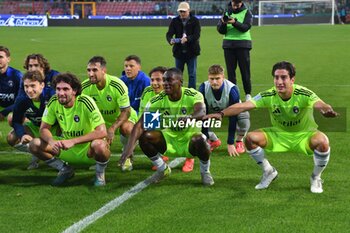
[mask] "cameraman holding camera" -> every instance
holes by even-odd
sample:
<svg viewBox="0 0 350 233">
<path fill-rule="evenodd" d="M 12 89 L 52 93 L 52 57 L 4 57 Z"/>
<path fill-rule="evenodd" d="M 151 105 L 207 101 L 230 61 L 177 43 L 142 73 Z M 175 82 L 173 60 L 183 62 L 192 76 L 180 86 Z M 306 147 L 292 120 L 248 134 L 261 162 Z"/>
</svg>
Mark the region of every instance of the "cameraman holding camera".
<svg viewBox="0 0 350 233">
<path fill-rule="evenodd" d="M 222 47 L 224 50 L 224 54 L 227 72 L 229 81 L 234 82 L 232 83 L 237 84 L 236 75 L 235 71 L 238 63 L 240 70 L 242 78 L 245 95 L 245 99 L 247 100 L 251 99 L 250 60 L 250 51 L 252 47 L 251 35 L 250 34 L 250 29 L 252 25 L 252 14 L 248 8 L 244 4 L 241 0 L 232 0 L 228 5 L 228 9 L 218 23 L 217 28 L 218 32 L 224 35 Z"/>
</svg>

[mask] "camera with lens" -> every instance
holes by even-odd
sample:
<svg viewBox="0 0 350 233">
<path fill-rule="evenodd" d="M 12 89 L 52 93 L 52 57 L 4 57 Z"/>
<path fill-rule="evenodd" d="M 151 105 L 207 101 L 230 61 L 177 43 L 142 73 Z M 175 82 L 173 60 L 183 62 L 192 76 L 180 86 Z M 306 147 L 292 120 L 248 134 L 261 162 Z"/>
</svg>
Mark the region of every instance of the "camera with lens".
<svg viewBox="0 0 350 233">
<path fill-rule="evenodd" d="M 223 19 L 224 22 L 227 22 L 232 19 L 232 18 L 228 16 L 225 14 L 224 14 L 222 19 Z"/>
</svg>

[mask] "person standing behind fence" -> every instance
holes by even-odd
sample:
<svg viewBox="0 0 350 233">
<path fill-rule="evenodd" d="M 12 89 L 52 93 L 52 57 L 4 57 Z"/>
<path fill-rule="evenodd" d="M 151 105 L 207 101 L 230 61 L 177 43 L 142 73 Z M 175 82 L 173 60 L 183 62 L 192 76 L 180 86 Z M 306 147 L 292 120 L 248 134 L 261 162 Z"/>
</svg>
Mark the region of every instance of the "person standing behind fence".
<svg viewBox="0 0 350 233">
<path fill-rule="evenodd" d="M 166 34 L 166 38 L 169 44 L 174 47 L 172 49 L 175 60 L 175 66 L 183 72 L 185 64 L 187 64 L 187 67 L 189 79 L 188 87 L 196 89 L 196 80 L 197 58 L 200 54 L 200 46 L 199 41 L 201 29 L 200 23 L 198 19 L 190 13 L 190 5 L 186 2 L 181 2 L 179 5 L 177 10 L 180 15 L 172 19 Z"/>
<path fill-rule="evenodd" d="M 227 71 L 228 75 L 228 79 L 235 84 L 237 84 L 236 73 L 235 71 L 238 63 L 240 69 L 246 100 L 249 100 L 251 97 L 251 84 L 250 61 L 250 51 L 252 48 L 252 44 L 250 32 L 250 29 L 252 25 L 252 14 L 248 8 L 244 4 L 241 0 L 233 0 L 228 4 L 228 9 L 220 20 L 217 26 L 217 29 L 219 33 L 224 35 L 222 47 L 224 50 L 224 54 Z"/>
</svg>

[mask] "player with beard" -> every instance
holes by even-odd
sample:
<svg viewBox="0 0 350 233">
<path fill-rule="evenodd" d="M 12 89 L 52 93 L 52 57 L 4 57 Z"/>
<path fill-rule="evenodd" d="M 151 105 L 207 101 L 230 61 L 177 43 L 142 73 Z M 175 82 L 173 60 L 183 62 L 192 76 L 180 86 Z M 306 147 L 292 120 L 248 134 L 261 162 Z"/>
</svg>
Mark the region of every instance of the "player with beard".
<svg viewBox="0 0 350 233">
<path fill-rule="evenodd" d="M 40 129 L 40 138 L 36 138 L 31 141 L 29 148 L 32 153 L 52 167 L 59 171 L 57 178 L 51 184 L 55 186 L 63 184 L 67 180 L 74 176 L 74 171 L 72 167 L 66 163 L 73 164 L 92 164 L 96 163 L 96 176 L 94 186 L 103 186 L 106 184 L 105 179 L 105 169 L 109 160 L 110 154 L 109 145 L 105 139 L 107 132 L 103 118 L 98 108 L 92 98 L 81 93 L 81 84 L 79 80 L 75 75 L 68 73 L 63 73 L 56 76 L 53 81 L 53 86 L 56 91 L 56 95 L 51 98 L 44 112 Z M 62 131 L 62 137 L 58 138 L 53 136 L 50 130 L 52 126 L 57 121 Z"/>
</svg>

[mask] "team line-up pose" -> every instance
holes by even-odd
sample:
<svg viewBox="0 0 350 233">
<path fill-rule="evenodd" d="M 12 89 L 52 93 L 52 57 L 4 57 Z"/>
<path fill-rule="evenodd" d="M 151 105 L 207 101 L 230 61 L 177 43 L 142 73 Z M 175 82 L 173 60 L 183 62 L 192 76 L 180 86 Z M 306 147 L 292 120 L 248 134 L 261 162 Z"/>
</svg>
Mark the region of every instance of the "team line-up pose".
<svg viewBox="0 0 350 233">
<path fill-rule="evenodd" d="M 155 67 L 150 73 L 152 88 L 144 88 L 139 109 L 132 109 L 128 87 L 121 79 L 108 75 L 106 68 L 106 60 L 100 56 L 93 56 L 87 63 L 87 79 L 82 83 L 75 75 L 68 73 L 60 73 L 51 70 L 48 61 L 40 54 L 27 55 L 24 66 L 27 70 L 23 77 L 19 71 L 9 67 L 10 53 L 6 47 L 0 45 L 0 60 L 1 80 L 0 93 L 13 97 L 1 101 L 1 120 L 8 116 L 8 122 L 14 128 L 7 136 L 8 143 L 16 148 L 31 152 L 34 158 L 28 168 L 33 169 L 38 167 L 37 158 L 59 171 L 57 178 L 53 181 L 53 185 L 61 185 L 74 176 L 73 165 L 79 163 L 94 165 L 96 173 L 94 186 L 106 185 L 105 172 L 110 156 L 110 147 L 116 133 L 120 135 L 123 151 L 119 164 L 123 171 L 131 171 L 133 151 L 137 143 L 153 164 L 153 169 L 159 173 L 158 180 L 169 175 L 171 171 L 167 163 L 168 157 L 183 156 L 187 158 L 183 169 L 184 173 L 192 171 L 194 162 L 193 157 L 198 157 L 201 177 L 203 185 L 214 185 L 214 180 L 210 171 L 210 152 L 217 147 L 214 142 L 220 141 L 209 127 L 193 127 L 193 125 L 174 125 L 150 129 L 144 127 L 146 113 L 156 114 L 154 119 L 158 117 L 177 122 L 185 122 L 193 120 L 202 122 L 212 118 L 220 120 L 226 116 L 230 117 L 228 132 L 228 155 L 237 156 L 246 150 L 262 169 L 263 174 L 260 183 L 255 186 L 256 189 L 266 189 L 278 174 L 277 169 L 271 165 L 265 156 L 265 152 L 285 152 L 289 151 L 313 155 L 314 167 L 310 179 L 310 190 L 314 193 L 323 193 L 321 175 L 328 163 L 330 155 L 330 147 L 328 137 L 322 132 L 318 130 L 313 115 L 314 108 L 326 117 L 337 117 L 337 113 L 313 92 L 305 87 L 295 84 L 296 74 L 294 65 L 285 61 L 276 63 L 272 69 L 274 87 L 259 93 L 253 98 L 244 102 L 240 101 L 238 88 L 224 78 L 224 69 L 219 65 L 211 65 L 208 70 L 208 80 L 199 87 L 200 92 L 192 88 L 184 88 L 182 72 L 176 68 Z M 263 128 L 247 133 L 250 126 L 248 111 L 255 108 L 266 108 L 271 116 L 272 127 Z M 133 59 L 140 60 L 137 56 L 131 55 L 126 58 L 125 63 Z M 238 132 L 234 147 L 236 126 Z"/>
</svg>

